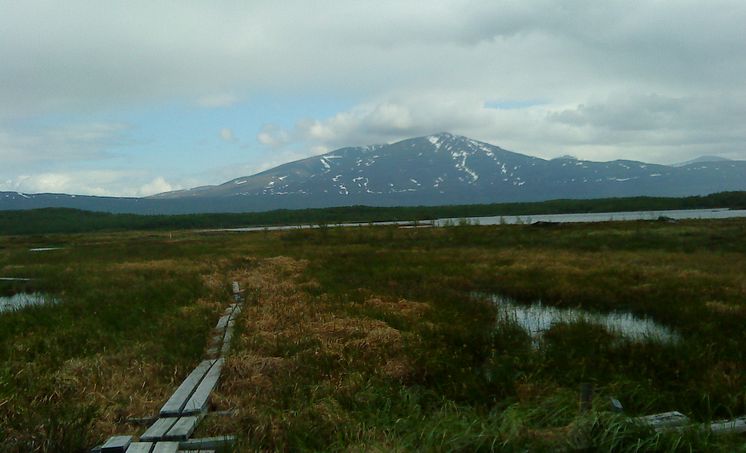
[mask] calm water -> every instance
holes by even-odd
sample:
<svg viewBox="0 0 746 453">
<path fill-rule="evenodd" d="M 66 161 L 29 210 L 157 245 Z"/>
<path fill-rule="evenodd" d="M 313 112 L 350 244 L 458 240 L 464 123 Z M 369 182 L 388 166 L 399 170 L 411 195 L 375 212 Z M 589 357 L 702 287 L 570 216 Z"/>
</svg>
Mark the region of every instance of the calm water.
<svg viewBox="0 0 746 453">
<path fill-rule="evenodd" d="M 467 222 L 472 224 L 487 225 L 510 224 L 528 224 L 536 222 L 594 222 L 617 221 L 646 220 L 656 220 L 662 216 L 679 220 L 690 219 L 718 219 L 746 217 L 746 210 L 712 209 L 695 209 L 693 210 L 635 211 L 623 212 L 595 213 L 510 216 L 474 217 L 466 218 L 444 218 L 431 221 L 397 221 L 365 223 L 349 223 L 331 224 L 327 227 L 343 227 L 372 225 L 376 226 L 397 225 L 403 227 L 412 227 L 416 224 L 421 227 L 432 226 L 440 227 Z M 236 232 L 269 231 L 318 228 L 320 225 L 306 224 L 304 225 L 293 225 L 220 229 L 210 231 L 231 231 Z"/>
<path fill-rule="evenodd" d="M 55 299 L 43 293 L 33 292 L 35 293 L 20 293 L 10 296 L 0 296 L 0 312 L 20 309 L 28 306 L 45 304 L 48 303 L 54 303 Z"/>
<path fill-rule="evenodd" d="M 513 216 L 474 217 L 465 219 L 471 223 L 477 223 L 481 225 L 516 224 L 539 222 L 593 222 L 616 221 L 647 220 L 655 220 L 662 216 L 678 220 L 691 219 L 719 219 L 741 217 L 746 217 L 746 210 L 710 209 L 697 209 L 693 210 L 640 211 L 597 213 L 533 215 Z M 462 219 L 455 218 L 451 219 L 439 219 L 434 222 L 438 226 L 443 226 L 449 223 L 457 224 Z"/>
<path fill-rule="evenodd" d="M 633 341 L 653 341 L 665 343 L 673 343 L 680 340 L 680 335 L 671 328 L 657 323 L 649 318 L 639 317 L 627 312 L 598 313 L 574 308 L 560 308 L 543 305 L 539 302 L 527 305 L 519 304 L 512 300 L 498 295 L 491 295 L 490 300 L 498 307 L 498 319 L 515 322 L 529 333 L 536 343 L 540 341 L 544 333 L 557 323 L 568 323 L 583 321 L 602 326 L 611 333 Z"/>
</svg>

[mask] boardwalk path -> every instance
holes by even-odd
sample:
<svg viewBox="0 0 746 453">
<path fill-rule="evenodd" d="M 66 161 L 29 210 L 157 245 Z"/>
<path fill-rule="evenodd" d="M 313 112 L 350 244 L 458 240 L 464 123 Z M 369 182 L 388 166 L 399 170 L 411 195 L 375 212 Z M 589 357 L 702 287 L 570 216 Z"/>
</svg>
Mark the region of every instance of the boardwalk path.
<svg viewBox="0 0 746 453">
<path fill-rule="evenodd" d="M 209 452 L 230 444 L 235 440 L 232 436 L 213 438 L 192 439 L 191 435 L 207 412 L 209 396 L 219 380 L 225 356 L 229 351 L 234 329 L 234 323 L 243 305 L 244 298 L 237 282 L 233 282 L 232 286 L 234 301 L 224 312 L 213 331 L 204 360 L 192 371 L 160 409 L 158 416 L 135 443 L 133 435 L 112 436 L 103 444 L 92 449 L 93 453 L 172 453 L 180 451 L 194 451 Z"/>
</svg>

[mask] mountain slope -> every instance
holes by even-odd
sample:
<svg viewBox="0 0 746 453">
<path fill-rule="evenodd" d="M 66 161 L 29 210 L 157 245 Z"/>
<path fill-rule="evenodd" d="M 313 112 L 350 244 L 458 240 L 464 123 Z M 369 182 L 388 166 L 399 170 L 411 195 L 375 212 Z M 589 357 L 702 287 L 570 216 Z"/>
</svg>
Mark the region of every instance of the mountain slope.
<svg viewBox="0 0 746 453">
<path fill-rule="evenodd" d="M 579 160 L 569 156 L 547 160 L 508 151 L 497 146 L 446 133 L 404 140 L 393 144 L 343 148 L 321 155 L 285 164 L 254 175 L 234 179 L 223 184 L 161 194 L 146 198 L 87 197 L 58 194 L 20 194 L 13 192 L 0 193 L 0 209 L 24 209 L 44 207 L 68 207 L 109 212 L 158 213 L 235 212 L 355 205 L 392 206 L 463 204 L 522 201 L 538 201 L 562 198 L 589 198 L 639 196 L 676 196 L 703 195 L 717 192 L 746 190 L 746 161 L 721 161 L 692 163 L 679 167 L 624 160 L 601 162 Z"/>
<path fill-rule="evenodd" d="M 308 199 L 313 205 L 358 204 L 362 203 L 385 204 L 432 204 L 544 200 L 550 198 L 583 198 L 605 196 L 660 195 L 678 196 L 703 194 L 726 190 L 746 189 L 746 162 L 734 161 L 690 165 L 682 168 L 631 161 L 593 162 L 568 157 L 546 160 L 511 152 L 493 145 L 446 133 L 406 140 L 392 144 L 340 149 L 323 155 L 285 164 L 253 176 L 238 178 L 220 185 L 157 195 L 156 199 L 173 199 L 187 197 L 204 197 L 295 198 Z"/>
</svg>

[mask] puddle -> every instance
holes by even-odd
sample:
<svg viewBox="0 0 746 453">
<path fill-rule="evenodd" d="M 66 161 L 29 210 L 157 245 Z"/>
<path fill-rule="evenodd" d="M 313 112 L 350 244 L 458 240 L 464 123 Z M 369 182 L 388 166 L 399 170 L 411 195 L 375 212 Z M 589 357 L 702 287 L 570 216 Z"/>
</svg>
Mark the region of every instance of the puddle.
<svg viewBox="0 0 746 453">
<path fill-rule="evenodd" d="M 506 320 L 515 322 L 528 332 L 537 346 L 544 333 L 557 323 L 568 323 L 583 321 L 602 326 L 611 333 L 632 341 L 652 341 L 662 343 L 675 343 L 682 339 L 680 335 L 671 328 L 657 323 L 649 318 L 639 317 L 627 312 L 598 313 L 574 308 L 560 308 L 544 305 L 539 302 L 526 305 L 517 303 L 511 299 L 496 295 L 487 296 L 498 307 L 498 320 Z"/>
<path fill-rule="evenodd" d="M 11 296 L 0 296 L 0 312 L 17 310 L 28 306 L 37 305 L 41 305 L 51 303 L 56 303 L 55 299 L 48 295 L 43 293 L 34 292 L 32 293 L 18 293 Z"/>
<path fill-rule="evenodd" d="M 28 250 L 31 252 L 41 252 L 59 250 L 64 249 L 61 247 L 41 247 L 39 248 L 32 248 Z"/>
</svg>

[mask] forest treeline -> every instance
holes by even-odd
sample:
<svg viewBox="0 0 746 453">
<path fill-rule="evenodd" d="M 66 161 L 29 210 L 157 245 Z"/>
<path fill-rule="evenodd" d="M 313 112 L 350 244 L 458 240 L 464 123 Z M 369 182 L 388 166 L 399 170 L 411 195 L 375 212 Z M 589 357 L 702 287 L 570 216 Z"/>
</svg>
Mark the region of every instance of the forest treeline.
<svg viewBox="0 0 746 453">
<path fill-rule="evenodd" d="M 637 197 L 572 200 L 568 199 L 534 202 L 463 205 L 396 207 L 351 206 L 343 207 L 238 213 L 214 213 L 179 215 L 151 215 L 117 214 L 61 208 L 49 208 L 19 211 L 0 211 L 0 235 L 18 235 L 60 233 L 81 233 L 99 231 L 205 229 L 261 226 L 313 224 L 333 224 L 347 222 L 363 222 L 426 220 L 441 218 L 458 218 L 492 216 L 613 212 L 649 210 L 703 209 L 716 208 L 746 209 L 746 191 L 716 193 L 711 195 L 675 198 L 659 197 Z"/>
</svg>

